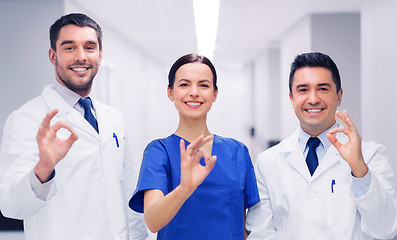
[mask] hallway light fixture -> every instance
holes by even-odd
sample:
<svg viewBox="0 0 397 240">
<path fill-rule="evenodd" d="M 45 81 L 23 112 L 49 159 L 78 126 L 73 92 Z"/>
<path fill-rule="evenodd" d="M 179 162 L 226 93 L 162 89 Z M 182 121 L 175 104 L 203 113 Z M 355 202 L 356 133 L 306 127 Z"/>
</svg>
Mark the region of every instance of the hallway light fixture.
<svg viewBox="0 0 397 240">
<path fill-rule="evenodd" d="M 217 33 L 218 25 L 220 0 L 193 0 L 194 15 L 195 19 L 196 35 L 198 51 L 200 55 L 204 55 L 212 61 L 214 53 Z"/>
</svg>

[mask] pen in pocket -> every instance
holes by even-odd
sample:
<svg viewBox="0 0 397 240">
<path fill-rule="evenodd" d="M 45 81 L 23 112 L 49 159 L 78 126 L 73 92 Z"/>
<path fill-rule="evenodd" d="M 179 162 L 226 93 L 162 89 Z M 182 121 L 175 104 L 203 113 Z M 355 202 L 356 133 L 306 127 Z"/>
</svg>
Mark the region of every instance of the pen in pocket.
<svg viewBox="0 0 397 240">
<path fill-rule="evenodd" d="M 334 193 L 334 191 L 335 179 L 333 179 L 331 183 L 331 192 Z"/>
<path fill-rule="evenodd" d="M 119 148 L 119 144 L 117 136 L 114 132 L 113 134 L 113 137 L 115 140 L 117 148 Z"/>
</svg>

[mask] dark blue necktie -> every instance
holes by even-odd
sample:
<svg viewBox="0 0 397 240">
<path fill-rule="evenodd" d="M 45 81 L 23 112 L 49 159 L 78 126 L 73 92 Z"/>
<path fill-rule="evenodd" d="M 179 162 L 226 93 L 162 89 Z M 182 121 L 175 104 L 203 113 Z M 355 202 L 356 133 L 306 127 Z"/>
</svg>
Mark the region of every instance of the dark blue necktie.
<svg viewBox="0 0 397 240">
<path fill-rule="evenodd" d="M 86 98 L 82 98 L 78 101 L 80 105 L 84 108 L 84 118 L 92 125 L 94 129 L 98 132 L 98 126 L 97 121 L 93 115 L 91 111 L 91 109 L 92 103 L 90 98 L 88 97 Z"/>
<path fill-rule="evenodd" d="M 308 154 L 306 158 L 306 162 L 311 175 L 314 173 L 318 165 L 318 159 L 316 151 L 317 146 L 319 145 L 320 141 L 317 137 L 310 137 L 307 143 L 309 150 Z"/>
</svg>

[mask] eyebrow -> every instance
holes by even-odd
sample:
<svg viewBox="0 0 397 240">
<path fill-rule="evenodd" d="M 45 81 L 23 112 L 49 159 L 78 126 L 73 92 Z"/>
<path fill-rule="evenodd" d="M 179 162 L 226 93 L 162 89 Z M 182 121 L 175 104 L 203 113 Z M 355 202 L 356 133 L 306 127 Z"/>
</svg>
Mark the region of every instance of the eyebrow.
<svg viewBox="0 0 397 240">
<path fill-rule="evenodd" d="M 87 44 L 98 45 L 98 42 L 94 41 L 88 41 L 86 42 Z"/>
<path fill-rule="evenodd" d="M 63 46 L 64 45 L 73 43 L 75 41 L 67 40 L 62 42 L 61 42 L 60 46 Z"/>
<path fill-rule="evenodd" d="M 316 85 L 319 87 L 326 86 L 331 87 L 331 84 L 327 83 L 321 83 Z M 310 86 L 307 84 L 300 84 L 295 87 L 297 88 L 301 88 Z"/>
<path fill-rule="evenodd" d="M 316 86 L 326 86 L 331 87 L 331 84 L 327 83 L 321 83 Z"/>
<path fill-rule="evenodd" d="M 75 42 L 72 40 L 66 40 L 64 41 L 59 45 L 62 46 L 67 44 L 71 44 Z M 86 44 L 98 45 L 99 44 L 95 41 L 87 41 Z"/>
<path fill-rule="evenodd" d="M 199 83 L 207 82 L 211 83 L 210 80 L 205 79 L 203 80 L 199 80 Z M 183 79 L 178 80 L 178 82 L 184 81 L 189 82 L 191 82 L 191 80 L 185 79 L 181 78 Z"/>
</svg>

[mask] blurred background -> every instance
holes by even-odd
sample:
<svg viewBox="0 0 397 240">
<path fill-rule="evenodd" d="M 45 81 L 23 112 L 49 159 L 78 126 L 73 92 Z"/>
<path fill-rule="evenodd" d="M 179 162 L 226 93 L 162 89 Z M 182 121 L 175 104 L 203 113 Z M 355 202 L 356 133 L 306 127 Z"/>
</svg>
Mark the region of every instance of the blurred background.
<svg viewBox="0 0 397 240">
<path fill-rule="evenodd" d="M 299 126 L 289 101 L 288 92 L 288 78 L 290 64 L 296 55 L 304 52 L 319 51 L 330 55 L 339 67 L 344 92 L 341 108 L 348 111 L 364 139 L 378 142 L 386 145 L 393 169 L 397 174 L 397 144 L 395 140 L 397 133 L 397 107 L 393 104 L 397 83 L 394 71 L 397 65 L 397 0 L 211 0 L 209 5 L 198 6 L 207 1 L 175 0 L 0 0 L 0 45 L 2 49 L 0 56 L 0 137 L 7 116 L 28 100 L 41 94 L 44 85 L 54 83 L 55 71 L 48 58 L 49 40 L 48 33 L 50 25 L 63 14 L 74 12 L 86 13 L 103 27 L 103 63 L 94 82 L 94 93 L 97 98 L 117 109 L 124 115 L 135 159 L 140 163 L 144 147 L 152 140 L 168 136 L 177 128 L 178 114 L 166 95 L 168 70 L 175 60 L 186 53 L 199 52 L 211 58 L 218 72 L 219 97 L 207 117 L 210 131 L 219 135 L 236 138 L 248 146 L 253 162 L 259 153 L 288 136 Z M 23 240 L 21 221 L 11 221 L 0 217 L 0 239 Z M 199 8 L 204 9 L 204 17 L 200 19 Z"/>
</svg>

